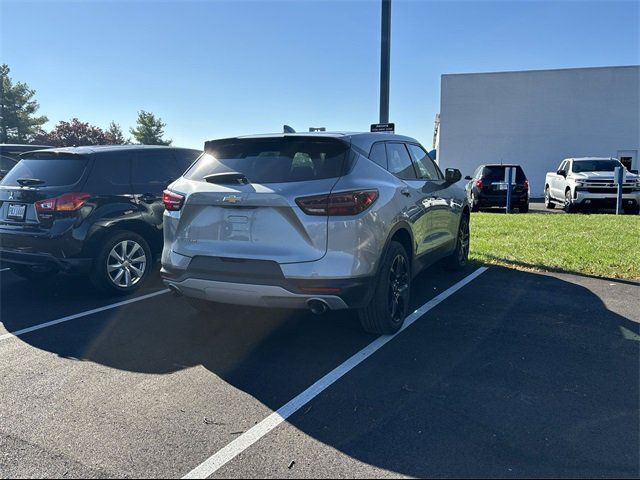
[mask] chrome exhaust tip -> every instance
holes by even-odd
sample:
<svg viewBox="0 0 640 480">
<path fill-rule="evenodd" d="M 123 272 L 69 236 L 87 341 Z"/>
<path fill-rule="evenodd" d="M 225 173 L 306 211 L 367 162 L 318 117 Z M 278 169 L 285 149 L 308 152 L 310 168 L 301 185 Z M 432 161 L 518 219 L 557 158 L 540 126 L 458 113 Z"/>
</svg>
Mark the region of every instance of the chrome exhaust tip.
<svg viewBox="0 0 640 480">
<path fill-rule="evenodd" d="M 329 310 L 329 305 L 324 300 L 320 299 L 309 299 L 306 303 L 312 313 L 316 315 L 321 315 L 325 313 Z"/>
</svg>

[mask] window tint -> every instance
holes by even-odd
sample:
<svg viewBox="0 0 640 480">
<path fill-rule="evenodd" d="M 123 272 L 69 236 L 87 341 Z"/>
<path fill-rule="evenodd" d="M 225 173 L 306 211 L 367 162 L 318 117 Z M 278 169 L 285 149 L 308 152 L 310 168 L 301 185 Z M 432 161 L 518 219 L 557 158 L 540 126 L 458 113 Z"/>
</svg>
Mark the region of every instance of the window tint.
<svg viewBox="0 0 640 480">
<path fill-rule="evenodd" d="M 2 156 L 0 156 L 0 171 L 6 172 L 15 166 L 17 162 L 14 160 L 8 157 Z"/>
<path fill-rule="evenodd" d="M 281 183 L 306 181 L 339 177 L 342 173 L 348 145 L 340 141 L 320 138 L 309 139 L 297 137 L 285 137 L 283 138 L 249 139 L 240 140 L 236 139 L 211 142 L 207 145 L 207 150 L 184 176 L 188 178 L 203 181 L 205 176 L 218 173 L 235 172 L 244 174 L 251 183 Z"/>
<path fill-rule="evenodd" d="M 388 169 L 387 156 L 385 147 L 385 143 L 380 142 L 373 145 L 371 151 L 368 158 L 386 170 Z"/>
<path fill-rule="evenodd" d="M 505 166 L 487 166 L 483 168 L 482 178 L 486 183 L 501 182 L 505 182 L 506 174 L 505 170 Z M 521 167 L 517 166 L 516 169 L 516 174 L 515 183 L 523 183 L 526 179 L 524 172 Z"/>
<path fill-rule="evenodd" d="M 132 173 L 132 183 L 136 185 L 146 184 L 164 188 L 170 183 L 181 176 L 184 170 L 179 165 L 171 150 L 159 150 L 155 151 L 150 151 L 136 152 L 133 158 Z"/>
<path fill-rule="evenodd" d="M 181 174 L 185 172 L 202 153 L 201 151 L 195 150 L 182 149 L 174 151 L 174 152 L 181 170 Z"/>
<path fill-rule="evenodd" d="M 131 181 L 131 153 L 119 153 L 96 154 L 93 168 L 91 174 L 91 181 L 100 184 L 108 184 L 121 186 L 130 185 Z"/>
<path fill-rule="evenodd" d="M 412 157 L 415 162 L 420 178 L 428 180 L 439 180 L 442 178 L 438 168 L 428 155 L 424 149 L 417 145 L 411 144 L 407 144 Z"/>
<path fill-rule="evenodd" d="M 80 180 L 88 164 L 88 160 L 83 157 L 78 157 L 62 158 L 49 156 L 37 159 L 22 159 L 4 178 L 0 184 L 10 186 L 19 186 L 18 179 L 27 178 L 40 180 L 44 182 L 43 186 L 66 186 L 73 185 Z"/>
<path fill-rule="evenodd" d="M 389 172 L 395 175 L 399 178 L 407 180 L 416 179 L 416 174 L 410 157 L 404 144 L 400 143 L 387 143 L 386 146 L 387 150 L 388 166 Z"/>
</svg>

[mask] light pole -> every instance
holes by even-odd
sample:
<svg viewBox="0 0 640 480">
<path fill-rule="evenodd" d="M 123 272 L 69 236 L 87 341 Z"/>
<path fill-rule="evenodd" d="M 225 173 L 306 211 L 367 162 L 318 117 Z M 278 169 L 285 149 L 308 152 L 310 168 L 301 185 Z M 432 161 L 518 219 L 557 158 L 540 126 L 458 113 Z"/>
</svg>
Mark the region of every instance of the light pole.
<svg viewBox="0 0 640 480">
<path fill-rule="evenodd" d="M 389 99 L 390 69 L 391 11 L 391 0 L 382 0 L 381 21 L 381 53 L 380 92 L 380 116 L 379 123 L 384 124 L 389 123 Z"/>
</svg>

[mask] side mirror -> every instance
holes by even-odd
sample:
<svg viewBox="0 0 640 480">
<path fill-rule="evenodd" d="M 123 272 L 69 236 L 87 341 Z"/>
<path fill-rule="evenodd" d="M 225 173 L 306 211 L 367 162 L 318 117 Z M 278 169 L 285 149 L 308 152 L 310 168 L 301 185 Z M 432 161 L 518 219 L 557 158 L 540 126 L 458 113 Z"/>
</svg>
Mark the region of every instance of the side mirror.
<svg viewBox="0 0 640 480">
<path fill-rule="evenodd" d="M 470 176 L 465 176 L 464 179 L 470 181 L 472 180 L 472 177 Z"/>
<path fill-rule="evenodd" d="M 461 180 L 462 176 L 460 170 L 452 168 L 447 168 L 445 171 L 445 179 L 447 183 L 456 183 Z"/>
<path fill-rule="evenodd" d="M 557 174 L 562 176 L 565 177 L 566 177 L 567 173 L 565 170 L 559 170 L 558 169 Z"/>
</svg>

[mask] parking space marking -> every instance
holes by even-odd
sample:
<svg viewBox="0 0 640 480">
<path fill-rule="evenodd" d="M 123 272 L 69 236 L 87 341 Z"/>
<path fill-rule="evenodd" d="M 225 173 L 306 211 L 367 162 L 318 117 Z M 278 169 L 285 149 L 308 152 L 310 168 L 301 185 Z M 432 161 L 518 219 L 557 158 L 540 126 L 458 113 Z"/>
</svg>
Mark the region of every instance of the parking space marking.
<svg viewBox="0 0 640 480">
<path fill-rule="evenodd" d="M 421 306 L 406 318 L 403 328 L 397 334 L 381 336 L 313 384 L 278 410 L 234 440 L 183 477 L 185 479 L 204 479 L 215 473 L 223 466 L 269 433 L 338 380 L 396 337 L 429 311 L 486 271 L 488 267 L 481 267 L 466 277 Z"/>
<path fill-rule="evenodd" d="M 47 322 L 6 334 L 0 335 L 0 341 L 6 340 L 10 338 L 18 337 L 27 333 L 39 330 L 87 316 L 123 306 L 132 303 L 155 297 L 164 294 L 171 292 L 169 289 L 164 289 L 159 291 L 133 298 L 94 309 Z"/>
<path fill-rule="evenodd" d="M 2 268 L 1 270 L 0 268 L 0 272 L 2 272 L 10 270 L 10 268 Z"/>
</svg>

